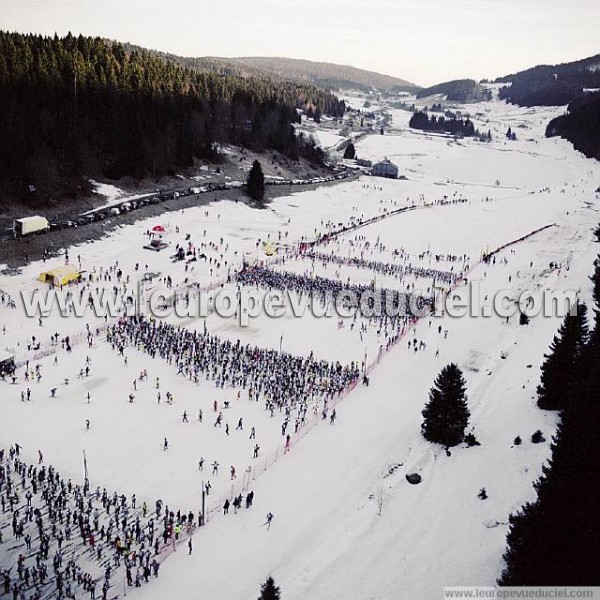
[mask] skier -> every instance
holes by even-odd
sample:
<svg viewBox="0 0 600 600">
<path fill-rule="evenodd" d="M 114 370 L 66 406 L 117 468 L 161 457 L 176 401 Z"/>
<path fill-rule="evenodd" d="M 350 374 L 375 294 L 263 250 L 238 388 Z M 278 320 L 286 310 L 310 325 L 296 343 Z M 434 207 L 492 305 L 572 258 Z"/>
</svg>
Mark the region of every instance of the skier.
<svg viewBox="0 0 600 600">
<path fill-rule="evenodd" d="M 184 410 L 183 416 L 182 418 L 182 422 L 188 423 L 187 411 Z"/>
<path fill-rule="evenodd" d="M 203 471 L 204 457 L 201 457 L 200 461 L 199 459 L 198 467 L 199 471 Z"/>
<path fill-rule="evenodd" d="M 165 452 L 168 448 L 168 441 L 166 437 L 164 439 L 163 449 Z"/>
<path fill-rule="evenodd" d="M 265 525 L 267 525 L 267 530 L 269 530 L 273 519 L 274 519 L 274 516 L 272 512 L 269 512 L 266 517 L 266 520 Z"/>
</svg>

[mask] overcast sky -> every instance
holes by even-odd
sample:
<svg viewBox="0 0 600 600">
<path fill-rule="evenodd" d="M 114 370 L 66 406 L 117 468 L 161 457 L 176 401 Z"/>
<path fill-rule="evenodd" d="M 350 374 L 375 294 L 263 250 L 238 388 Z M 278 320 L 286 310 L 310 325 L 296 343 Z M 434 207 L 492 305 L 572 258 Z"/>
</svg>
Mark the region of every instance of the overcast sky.
<svg viewBox="0 0 600 600">
<path fill-rule="evenodd" d="M 542 63 L 566 62 L 600 53 L 600 0 L 244 0 L 0 0 L 0 28 L 4 30 L 50 34 L 78 33 L 108 37 L 186 56 L 282 56 L 347 64 L 396 76 L 423 85 L 464 77 L 479 78 L 499 76 Z"/>
</svg>

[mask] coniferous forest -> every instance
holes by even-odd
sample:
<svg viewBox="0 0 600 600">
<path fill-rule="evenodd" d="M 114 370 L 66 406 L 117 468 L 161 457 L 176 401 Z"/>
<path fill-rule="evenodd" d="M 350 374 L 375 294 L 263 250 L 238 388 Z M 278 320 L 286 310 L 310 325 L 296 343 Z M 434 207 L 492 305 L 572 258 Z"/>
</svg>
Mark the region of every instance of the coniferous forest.
<svg viewBox="0 0 600 600">
<path fill-rule="evenodd" d="M 593 276 L 594 320 L 592 332 L 588 334 L 585 306 L 577 304 L 577 316 L 569 317 L 555 338 L 542 370 L 542 383 L 538 391 L 540 407 L 561 409 L 559 426 L 553 439 L 551 460 L 534 486 L 538 497 L 510 518 L 510 528 L 507 540 L 508 546 L 505 556 L 506 566 L 499 583 L 512 586 L 529 585 L 599 585 L 598 558 L 600 554 L 600 540 L 598 534 L 600 522 L 600 255 L 595 263 L 595 271 Z M 600 227 L 595 235 L 600 242 Z"/>
<path fill-rule="evenodd" d="M 500 99 L 505 99 L 509 102 L 523 106 L 534 106 L 539 105 L 556 106 L 565 105 L 581 95 L 586 88 L 598 88 L 600 84 L 600 71 L 598 67 L 600 55 L 596 55 L 585 59 L 557 65 L 541 65 L 516 73 L 495 79 L 496 83 L 511 83 L 500 89 L 499 94 Z"/>
<path fill-rule="evenodd" d="M 435 132 L 445 132 L 453 135 L 466 136 L 472 136 L 476 134 L 475 128 L 472 122 L 469 118 L 464 119 L 452 117 L 453 118 L 446 118 L 443 116 L 436 117 L 434 114 L 430 116 L 424 112 L 418 111 L 414 113 L 409 122 L 411 128 Z"/>
<path fill-rule="evenodd" d="M 558 117 L 549 122 L 546 132 L 547 137 L 560 136 L 567 139 L 573 144 L 575 149 L 580 151 L 588 157 L 600 160 L 600 91 L 579 97 L 572 101 L 569 105 L 567 114 Z"/>
<path fill-rule="evenodd" d="M 246 78 L 237 75 L 192 71 L 149 51 L 129 50 L 122 44 L 97 38 L 68 35 L 63 38 L 0 32 L 0 200 L 25 194 L 32 186 L 45 197 L 65 192 L 75 194 L 84 183 L 84 176 L 117 179 L 124 176 L 139 178 L 172 174 L 193 164 L 194 158 L 216 159 L 217 143 L 233 143 L 258 151 L 269 149 L 280 151 L 293 160 L 303 156 L 315 162 L 323 158 L 313 141 L 295 136 L 292 124 L 299 120 L 297 108 L 317 108 L 325 114 L 342 115 L 346 107 L 335 96 L 312 85 L 254 76 Z"/>
</svg>

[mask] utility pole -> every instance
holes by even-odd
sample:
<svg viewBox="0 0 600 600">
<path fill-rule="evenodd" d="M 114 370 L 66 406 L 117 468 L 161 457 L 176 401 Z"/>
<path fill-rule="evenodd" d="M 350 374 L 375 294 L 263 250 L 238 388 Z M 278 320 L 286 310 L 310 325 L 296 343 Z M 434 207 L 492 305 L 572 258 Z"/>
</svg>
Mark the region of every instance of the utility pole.
<svg viewBox="0 0 600 600">
<path fill-rule="evenodd" d="M 86 453 L 84 449 L 83 452 L 83 457 L 84 475 L 84 479 L 87 481 L 89 479 L 88 474 L 87 462 L 86 457 Z"/>
</svg>

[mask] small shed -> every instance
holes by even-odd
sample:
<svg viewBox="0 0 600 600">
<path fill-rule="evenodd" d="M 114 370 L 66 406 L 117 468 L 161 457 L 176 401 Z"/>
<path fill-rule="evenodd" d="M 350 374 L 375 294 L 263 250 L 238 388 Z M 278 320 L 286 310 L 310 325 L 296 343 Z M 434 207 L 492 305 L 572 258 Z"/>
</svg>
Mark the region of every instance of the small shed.
<svg viewBox="0 0 600 600">
<path fill-rule="evenodd" d="M 63 265 L 41 273 L 38 278 L 42 282 L 57 286 L 65 285 L 71 282 L 80 280 L 81 276 L 81 272 L 73 265 Z"/>
<path fill-rule="evenodd" d="M 391 178 L 395 179 L 398 178 L 399 170 L 397 166 L 386 158 L 382 161 L 378 162 L 374 164 L 371 171 L 371 175 L 375 176 Z"/>
</svg>

